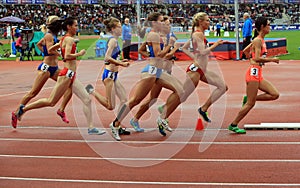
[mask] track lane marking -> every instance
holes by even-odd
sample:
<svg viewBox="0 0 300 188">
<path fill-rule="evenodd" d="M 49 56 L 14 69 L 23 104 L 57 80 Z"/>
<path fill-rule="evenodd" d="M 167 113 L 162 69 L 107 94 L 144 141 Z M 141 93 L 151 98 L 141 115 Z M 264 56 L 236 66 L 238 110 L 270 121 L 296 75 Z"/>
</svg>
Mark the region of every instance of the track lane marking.
<svg viewBox="0 0 300 188">
<path fill-rule="evenodd" d="M 264 141 L 260 142 L 259 141 L 253 142 L 223 142 L 219 141 L 215 142 L 197 142 L 193 141 L 189 142 L 173 141 L 121 141 L 121 143 L 128 144 L 178 144 L 193 145 L 198 144 L 196 145 L 202 144 L 223 145 L 300 145 L 300 142 L 268 142 Z M 76 143 L 114 143 L 117 141 L 113 140 L 77 140 L 57 139 L 45 139 L 17 138 L 0 138 L 0 142 L 2 141 L 7 142 L 5 141 L 10 141 L 31 142 L 62 142 L 71 143 L 69 142 Z"/>
<path fill-rule="evenodd" d="M 2 154 L 4 155 L 0 155 L 0 158 L 28 158 L 33 159 L 31 158 L 40 159 L 49 159 L 80 160 L 99 160 L 120 161 L 169 161 L 190 162 L 243 162 L 241 163 L 248 162 L 252 162 L 256 163 L 260 162 L 265 163 L 275 163 L 273 162 L 282 163 L 300 163 L 300 159 L 200 159 L 196 158 L 198 159 L 189 158 L 191 159 L 183 158 L 153 158 L 129 158 L 131 157 L 126 158 L 126 157 L 122 158 L 104 157 L 106 158 L 99 157 L 69 156 L 52 156 L 32 155 L 8 155 Z"/>
<path fill-rule="evenodd" d="M 79 183 L 96 183 L 123 184 L 131 184 L 152 185 L 190 185 L 201 186 L 199 185 L 205 186 L 203 185 L 210 186 L 300 186 L 300 184 L 296 183 L 219 183 L 199 182 L 167 182 L 147 181 L 123 181 L 103 180 L 96 180 L 76 179 L 62 179 L 42 178 L 36 178 L 10 177 L 6 177 L 2 176 L 4 177 L 0 177 L 0 179 L 7 180 L 28 181 L 37 181 L 58 182 Z"/>
</svg>

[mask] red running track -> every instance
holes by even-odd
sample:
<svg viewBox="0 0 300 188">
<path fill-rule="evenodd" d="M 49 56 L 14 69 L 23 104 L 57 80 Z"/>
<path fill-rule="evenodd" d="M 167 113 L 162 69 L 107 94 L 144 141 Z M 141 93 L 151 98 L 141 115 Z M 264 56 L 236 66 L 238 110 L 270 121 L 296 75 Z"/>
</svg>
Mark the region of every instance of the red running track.
<svg viewBox="0 0 300 188">
<path fill-rule="evenodd" d="M 226 130 L 227 126 L 233 119 L 241 106 L 241 99 L 245 92 L 244 74 L 248 66 L 248 62 L 222 61 L 211 61 L 211 69 L 223 76 L 229 88 L 228 92 L 213 106 L 209 112 L 213 122 L 202 131 L 194 131 L 197 119 L 197 107 L 204 102 L 211 89 L 203 83 L 198 84 L 197 90 L 170 118 L 171 126 L 177 129 L 172 133 L 168 133 L 167 137 L 161 137 L 155 127 L 155 120 L 158 114 L 156 110 L 158 104 L 162 104 L 169 92 L 164 90 L 159 100 L 143 118 L 140 124 L 147 129 L 145 133 L 134 133 L 130 136 L 123 136 L 121 142 L 114 141 L 110 135 L 108 125 L 113 118 L 116 111 L 107 111 L 93 99 L 94 121 L 96 127 L 106 128 L 107 134 L 100 136 L 89 136 L 86 131 L 85 120 L 81 112 L 82 105 L 75 96 L 66 111 L 71 124 L 64 124 L 56 114 L 58 105 L 54 108 L 44 108 L 26 113 L 16 130 L 10 128 L 10 112 L 15 110 L 20 99 L 30 88 L 36 73 L 35 70 L 39 62 L 25 62 L 19 63 L 2 61 L 0 65 L 0 120 L 0 187 L 11 188 L 28 187 L 32 188 L 39 187 L 92 187 L 211 187 L 278 187 L 293 186 L 300 187 L 300 142 L 299 131 L 293 130 L 249 130 L 246 135 L 235 135 Z M 277 101 L 267 102 L 258 102 L 254 108 L 242 122 L 240 126 L 246 124 L 300 122 L 299 110 L 300 78 L 299 74 L 300 66 L 300 61 L 281 61 L 279 65 L 269 63 L 264 69 L 264 77 L 272 82 L 277 88 L 281 95 Z M 85 84 L 90 83 L 97 84 L 97 89 L 104 94 L 102 81 L 97 81 L 102 64 L 95 61 L 83 61 L 79 65 L 77 78 Z M 130 95 L 134 84 L 139 78 L 139 72 L 144 64 L 135 62 L 127 69 L 120 71 L 120 79 Z M 173 74 L 181 80 L 185 79 L 184 71 L 189 62 L 178 62 Z M 42 97 L 47 97 L 54 85 L 54 81 L 48 81 L 43 90 L 33 101 Z M 124 126 L 130 127 L 128 121 L 132 114 L 123 121 Z"/>
</svg>

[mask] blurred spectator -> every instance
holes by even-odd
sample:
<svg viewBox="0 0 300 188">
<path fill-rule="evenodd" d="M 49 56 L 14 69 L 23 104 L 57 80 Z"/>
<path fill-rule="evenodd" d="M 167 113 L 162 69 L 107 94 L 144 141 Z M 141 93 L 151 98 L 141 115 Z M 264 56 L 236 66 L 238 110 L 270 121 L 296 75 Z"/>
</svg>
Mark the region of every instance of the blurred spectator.
<svg viewBox="0 0 300 188">
<path fill-rule="evenodd" d="M 217 21 L 216 28 L 216 33 L 217 31 L 216 35 L 220 37 L 221 35 L 221 24 L 218 22 Z"/>
<path fill-rule="evenodd" d="M 4 31 L 3 35 L 2 35 L 4 39 L 7 39 L 7 31 Z"/>
<path fill-rule="evenodd" d="M 123 58 L 126 59 L 130 60 L 131 59 L 130 56 L 130 51 L 132 35 L 132 31 L 131 26 L 129 22 L 129 18 L 125 18 L 124 23 L 122 27 L 122 38 L 123 44 L 122 48 L 123 54 Z"/>
<path fill-rule="evenodd" d="M 24 52 L 22 44 L 23 40 L 23 34 L 20 34 L 17 40 L 16 39 L 16 44 L 15 45 L 18 52 L 20 52 L 20 61 L 22 61 L 23 60 Z"/>
<path fill-rule="evenodd" d="M 132 26 L 136 24 L 137 20 L 136 4 L 122 5 L 117 5 L 104 3 L 95 5 L 87 4 L 74 5 L 62 4 L 41 4 L 39 5 L 1 4 L 0 9 L 0 17 L 11 16 L 15 16 L 25 20 L 25 28 L 40 30 L 40 25 L 44 24 L 48 15 L 53 14 L 63 18 L 73 16 L 78 18 L 79 29 L 82 31 L 89 31 L 91 35 L 95 26 L 100 32 L 104 30 L 97 27 L 103 24 L 103 20 L 112 16 L 122 20 L 127 17 L 130 18 L 130 22 Z M 213 4 L 209 5 L 193 4 L 169 4 L 141 4 L 140 13 L 141 18 L 146 18 L 149 13 L 154 12 L 163 12 L 171 18 L 175 27 L 184 26 L 184 31 L 186 31 L 191 24 L 189 21 L 193 15 L 199 12 L 206 12 L 214 23 L 226 23 L 224 29 L 232 30 L 233 28 L 231 23 L 235 21 L 234 12 L 234 6 L 231 4 Z M 287 19 L 292 24 L 299 23 L 299 17 L 300 13 L 298 4 L 239 4 L 239 22 L 242 22 L 243 12 L 244 11 L 248 12 L 251 18 L 254 20 L 259 16 L 266 16 L 273 24 L 275 20 Z M 9 38 L 11 35 L 7 34 Z"/>
<path fill-rule="evenodd" d="M 243 45 L 242 50 L 248 46 L 251 42 L 252 34 L 252 21 L 250 17 L 249 13 L 244 13 L 243 17 L 245 21 L 243 27 L 242 31 L 243 35 Z M 246 58 L 246 56 L 243 52 L 242 56 L 242 60 L 245 60 Z"/>
</svg>

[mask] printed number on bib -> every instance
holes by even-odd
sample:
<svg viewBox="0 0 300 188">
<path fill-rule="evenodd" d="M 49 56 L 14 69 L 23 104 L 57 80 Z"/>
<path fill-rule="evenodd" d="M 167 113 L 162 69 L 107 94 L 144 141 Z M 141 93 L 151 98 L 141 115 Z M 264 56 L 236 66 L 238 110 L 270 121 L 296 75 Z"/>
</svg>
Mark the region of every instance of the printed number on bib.
<svg viewBox="0 0 300 188">
<path fill-rule="evenodd" d="M 108 74 L 108 78 L 109 78 L 113 80 L 114 80 L 115 76 L 114 72 L 109 72 Z"/>
<path fill-rule="evenodd" d="M 251 68 L 250 73 L 251 76 L 258 76 L 259 69 L 257 68 Z"/>
<path fill-rule="evenodd" d="M 74 76 L 74 72 L 70 70 L 68 70 L 66 76 L 68 78 L 72 78 Z"/>
<path fill-rule="evenodd" d="M 157 72 L 157 67 L 153 66 L 149 66 L 148 74 L 149 73 L 151 75 L 155 75 Z"/>
<path fill-rule="evenodd" d="M 48 69 L 50 66 L 44 63 L 43 63 L 41 67 L 41 71 L 46 72 L 48 71 Z"/>
<path fill-rule="evenodd" d="M 198 70 L 198 66 L 197 68 L 194 64 L 191 64 L 189 68 L 190 70 L 196 72 Z"/>
</svg>

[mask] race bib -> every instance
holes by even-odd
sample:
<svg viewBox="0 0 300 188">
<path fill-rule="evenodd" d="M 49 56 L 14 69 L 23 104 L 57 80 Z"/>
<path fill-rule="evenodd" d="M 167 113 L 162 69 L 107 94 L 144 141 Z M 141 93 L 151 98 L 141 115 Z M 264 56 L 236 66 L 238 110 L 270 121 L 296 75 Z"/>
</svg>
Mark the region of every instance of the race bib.
<svg viewBox="0 0 300 188">
<path fill-rule="evenodd" d="M 197 68 L 194 64 L 191 64 L 189 68 L 191 71 L 196 72 L 198 70 L 198 66 Z"/>
<path fill-rule="evenodd" d="M 72 70 L 68 70 L 66 74 L 66 77 L 71 79 L 74 75 L 74 72 Z"/>
<path fill-rule="evenodd" d="M 258 68 L 251 68 L 250 71 L 250 75 L 253 76 L 258 76 L 259 70 Z"/>
<path fill-rule="evenodd" d="M 41 67 L 41 71 L 46 72 L 48 71 L 48 69 L 50 66 L 44 63 L 43 63 Z"/>
<path fill-rule="evenodd" d="M 148 73 L 151 75 L 155 75 L 157 72 L 157 67 L 153 66 L 150 65 L 149 68 Z"/>
<path fill-rule="evenodd" d="M 108 74 L 108 78 L 114 80 L 115 79 L 115 75 L 114 72 L 109 72 Z"/>
</svg>

